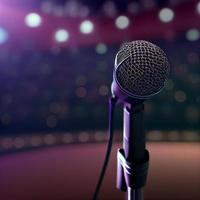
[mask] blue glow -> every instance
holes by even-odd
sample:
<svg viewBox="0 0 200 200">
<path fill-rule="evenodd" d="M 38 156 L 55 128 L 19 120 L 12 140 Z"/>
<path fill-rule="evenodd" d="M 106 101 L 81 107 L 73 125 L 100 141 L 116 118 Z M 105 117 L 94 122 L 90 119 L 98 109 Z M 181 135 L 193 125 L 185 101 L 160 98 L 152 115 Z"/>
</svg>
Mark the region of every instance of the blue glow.
<svg viewBox="0 0 200 200">
<path fill-rule="evenodd" d="M 6 30 L 4 28 L 0 27 L 0 44 L 2 44 L 6 42 L 8 38 L 8 34 Z"/>
</svg>

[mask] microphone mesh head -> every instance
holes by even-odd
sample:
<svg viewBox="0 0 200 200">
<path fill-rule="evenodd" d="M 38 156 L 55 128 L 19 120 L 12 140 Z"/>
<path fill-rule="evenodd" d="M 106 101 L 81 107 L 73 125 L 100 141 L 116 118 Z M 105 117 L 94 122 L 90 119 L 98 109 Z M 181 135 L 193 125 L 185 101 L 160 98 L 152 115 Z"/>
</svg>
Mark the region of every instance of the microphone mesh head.
<svg viewBox="0 0 200 200">
<path fill-rule="evenodd" d="M 115 78 L 118 84 L 123 91 L 131 96 L 143 97 L 144 98 L 154 94 L 160 91 L 160 90 L 164 85 L 165 80 L 166 80 L 169 73 L 169 63 L 166 55 L 162 49 L 155 45 L 149 42 L 140 40 L 127 43 L 123 44 L 118 53 L 116 57 L 115 64 L 115 72 L 116 70 Z"/>
</svg>

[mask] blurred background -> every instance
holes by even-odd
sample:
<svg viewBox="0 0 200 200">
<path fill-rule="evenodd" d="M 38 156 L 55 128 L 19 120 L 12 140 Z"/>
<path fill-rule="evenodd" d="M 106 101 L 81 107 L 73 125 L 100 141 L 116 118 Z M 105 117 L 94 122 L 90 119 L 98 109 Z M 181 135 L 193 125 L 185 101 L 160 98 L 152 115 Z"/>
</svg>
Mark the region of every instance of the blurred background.
<svg viewBox="0 0 200 200">
<path fill-rule="evenodd" d="M 102 142 L 107 140 L 108 112 L 108 99 L 110 95 L 110 88 L 115 55 L 123 42 L 141 39 L 150 41 L 161 47 L 167 54 L 171 64 L 170 76 L 160 94 L 145 102 L 145 112 L 144 117 L 147 140 L 153 142 L 176 142 L 197 143 L 200 139 L 200 46 L 200 1 L 192 0 L 78 0 L 36 0 L 32 1 L 20 0 L 0 0 L 0 153 L 4 155 L 9 152 L 13 152 L 40 147 L 53 147 L 58 145 L 83 144 Z M 121 141 L 122 135 L 122 108 L 117 108 L 115 119 L 115 141 Z"/>
</svg>

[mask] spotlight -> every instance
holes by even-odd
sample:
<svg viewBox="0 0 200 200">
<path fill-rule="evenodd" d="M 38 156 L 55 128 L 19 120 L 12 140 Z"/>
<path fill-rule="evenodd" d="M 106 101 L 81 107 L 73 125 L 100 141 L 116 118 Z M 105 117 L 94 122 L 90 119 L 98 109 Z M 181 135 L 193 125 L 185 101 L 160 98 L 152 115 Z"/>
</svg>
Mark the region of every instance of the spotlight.
<svg viewBox="0 0 200 200">
<path fill-rule="evenodd" d="M 92 22 L 88 20 L 83 21 L 80 25 L 80 32 L 84 34 L 88 34 L 92 32 L 94 28 L 94 26 Z"/>
<path fill-rule="evenodd" d="M 198 29 L 191 29 L 187 31 L 186 34 L 186 38 L 190 41 L 197 41 L 200 37 L 200 33 Z"/>
<path fill-rule="evenodd" d="M 25 20 L 25 24 L 29 27 L 34 28 L 40 26 L 42 21 L 40 15 L 39 15 L 36 13 L 28 13 L 30 14 L 26 15 Z"/>
<path fill-rule="evenodd" d="M 116 18 L 115 23 L 116 27 L 120 29 L 126 29 L 129 25 L 130 22 L 128 17 L 124 16 L 120 16 Z"/>
<path fill-rule="evenodd" d="M 174 13 L 172 9 L 168 8 L 165 8 L 161 9 L 158 16 L 161 22 L 167 23 L 173 20 L 174 16 Z"/>
<path fill-rule="evenodd" d="M 59 42 L 66 42 L 69 38 L 69 34 L 67 30 L 63 29 L 60 29 L 56 31 L 55 36 L 54 36 L 56 41 Z"/>
<path fill-rule="evenodd" d="M 4 28 L 0 27 L 0 44 L 2 44 L 6 42 L 8 38 L 8 34 L 6 30 Z"/>
</svg>

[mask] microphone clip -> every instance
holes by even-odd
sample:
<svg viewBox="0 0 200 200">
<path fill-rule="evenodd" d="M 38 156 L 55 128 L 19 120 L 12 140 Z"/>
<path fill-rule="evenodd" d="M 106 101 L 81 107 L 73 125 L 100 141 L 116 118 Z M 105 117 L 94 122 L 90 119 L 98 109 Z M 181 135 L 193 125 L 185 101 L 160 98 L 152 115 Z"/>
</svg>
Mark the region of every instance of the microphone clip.
<svg viewBox="0 0 200 200">
<path fill-rule="evenodd" d="M 123 191 L 127 191 L 127 189 L 128 187 L 134 189 L 142 188 L 146 183 L 148 173 L 149 163 L 149 153 L 146 149 L 145 151 L 145 155 L 144 159 L 142 163 L 132 163 L 126 160 L 125 156 L 124 151 L 123 149 L 118 149 L 117 158 L 117 188 Z"/>
</svg>

